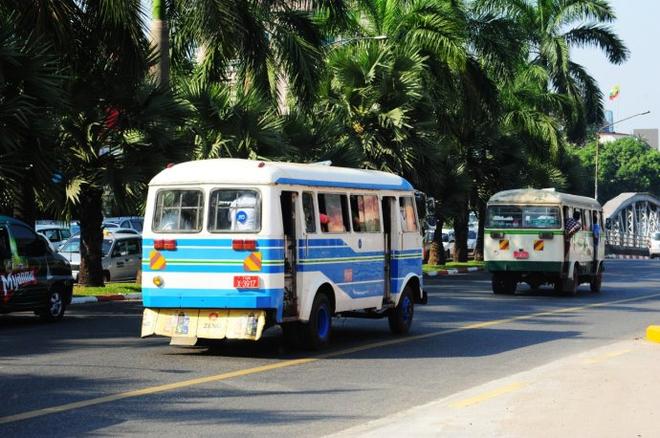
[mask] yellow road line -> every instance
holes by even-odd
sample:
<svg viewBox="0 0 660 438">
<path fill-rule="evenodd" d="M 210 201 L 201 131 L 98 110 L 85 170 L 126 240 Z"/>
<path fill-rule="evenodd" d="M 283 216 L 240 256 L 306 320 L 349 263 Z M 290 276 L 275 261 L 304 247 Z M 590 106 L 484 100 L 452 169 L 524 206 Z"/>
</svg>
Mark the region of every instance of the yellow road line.
<svg viewBox="0 0 660 438">
<path fill-rule="evenodd" d="M 240 370 L 162 385 L 154 386 L 66 404 L 24 412 L 0 418 L 0 424 L 4 424 L 33 418 L 51 414 L 64 412 L 115 401 L 169 391 L 207 383 L 212 383 L 237 377 L 241 377 L 314 362 L 328 358 L 336 357 L 377 348 L 395 345 L 464 331 L 484 328 L 513 322 L 562 313 L 568 313 L 586 309 L 642 300 L 660 296 L 660 292 L 655 294 L 647 295 L 624 299 L 545 311 L 503 319 L 474 323 L 455 328 L 442 330 L 435 332 L 392 339 L 326 353 L 311 357 L 282 361 L 267 365 Z"/>
<path fill-rule="evenodd" d="M 595 364 L 603 362 L 611 358 L 612 358 L 623 355 L 627 353 L 633 351 L 630 349 L 625 349 L 627 350 L 616 351 L 612 352 L 596 357 L 584 361 L 585 364 Z"/>
<path fill-rule="evenodd" d="M 450 403 L 449 406 L 453 408 L 463 408 L 478 404 L 504 394 L 512 392 L 522 388 L 527 384 L 524 382 L 516 382 L 511 384 L 489 391 L 483 393 L 476 396 L 454 402 Z"/>
</svg>

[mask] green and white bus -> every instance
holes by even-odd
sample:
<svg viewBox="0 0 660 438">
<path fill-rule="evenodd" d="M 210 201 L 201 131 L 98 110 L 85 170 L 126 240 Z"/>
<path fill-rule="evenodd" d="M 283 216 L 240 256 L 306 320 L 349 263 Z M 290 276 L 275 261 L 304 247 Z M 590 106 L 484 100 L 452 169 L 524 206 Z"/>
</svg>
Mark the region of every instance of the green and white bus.
<svg viewBox="0 0 660 438">
<path fill-rule="evenodd" d="M 601 287 L 604 255 L 604 239 L 599 237 L 603 229 L 602 208 L 596 199 L 557 192 L 552 189 L 518 189 L 499 192 L 491 197 L 488 203 L 484 239 L 484 257 L 487 270 L 492 273 L 492 289 L 495 294 L 514 294 L 519 282 L 526 282 L 533 290 L 544 284 L 554 285 L 555 291 L 575 295 L 580 284 L 589 282 L 592 292 L 599 292 Z M 579 215 L 580 230 L 569 235 L 565 230 L 566 219 L 573 216 L 576 211 Z"/>
</svg>

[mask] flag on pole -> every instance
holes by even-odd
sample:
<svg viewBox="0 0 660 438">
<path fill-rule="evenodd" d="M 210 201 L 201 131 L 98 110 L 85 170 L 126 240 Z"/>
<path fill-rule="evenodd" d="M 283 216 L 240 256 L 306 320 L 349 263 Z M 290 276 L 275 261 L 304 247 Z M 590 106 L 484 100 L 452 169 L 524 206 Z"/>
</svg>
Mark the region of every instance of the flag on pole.
<svg viewBox="0 0 660 438">
<path fill-rule="evenodd" d="M 614 100 L 619 96 L 620 92 L 620 86 L 618 85 L 616 85 L 610 90 L 609 95 L 609 100 Z"/>
</svg>

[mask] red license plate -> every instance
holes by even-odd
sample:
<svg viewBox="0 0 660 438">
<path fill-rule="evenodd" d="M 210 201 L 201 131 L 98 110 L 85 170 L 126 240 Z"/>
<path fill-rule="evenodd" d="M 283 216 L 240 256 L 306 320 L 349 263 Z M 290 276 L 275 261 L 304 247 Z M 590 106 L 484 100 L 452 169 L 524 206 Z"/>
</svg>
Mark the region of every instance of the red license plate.
<svg viewBox="0 0 660 438">
<path fill-rule="evenodd" d="M 519 251 L 514 251 L 514 257 L 518 259 L 528 259 L 529 257 L 529 253 L 526 251 L 523 250 Z"/>
<path fill-rule="evenodd" d="M 234 288 L 245 289 L 255 289 L 259 288 L 259 276 L 251 276 L 245 275 L 243 276 L 233 276 L 233 284 Z"/>
</svg>

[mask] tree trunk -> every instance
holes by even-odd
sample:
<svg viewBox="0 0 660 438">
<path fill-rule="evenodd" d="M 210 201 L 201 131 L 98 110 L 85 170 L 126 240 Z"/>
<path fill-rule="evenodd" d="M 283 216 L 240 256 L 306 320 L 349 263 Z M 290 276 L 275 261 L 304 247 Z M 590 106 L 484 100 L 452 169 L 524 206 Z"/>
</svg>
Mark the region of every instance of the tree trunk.
<svg viewBox="0 0 660 438">
<path fill-rule="evenodd" d="M 79 207 L 80 229 L 81 242 L 80 247 L 80 257 L 79 284 L 87 286 L 104 286 L 104 280 L 102 264 L 102 242 L 103 238 L 102 231 L 102 223 L 103 219 L 102 210 L 102 191 L 99 189 L 84 189 L 81 193 L 81 202 Z"/>
<path fill-rule="evenodd" d="M 446 263 L 445 251 L 443 246 L 442 237 L 442 229 L 444 222 L 444 215 L 439 212 L 441 208 L 436 208 L 436 226 L 433 240 L 430 247 L 429 253 L 428 264 L 431 265 L 442 265 Z"/>
<path fill-rule="evenodd" d="M 159 55 L 159 60 L 153 69 L 153 73 L 159 85 L 164 86 L 169 83 L 169 41 L 168 26 L 166 16 L 165 0 L 153 0 L 153 13 L 150 33 L 152 44 Z"/>
<path fill-rule="evenodd" d="M 474 252 L 474 261 L 483 261 L 484 247 L 484 230 L 485 226 L 486 206 L 482 201 L 478 201 L 478 224 L 477 239 Z"/>
<path fill-rule="evenodd" d="M 454 217 L 454 226 L 455 238 L 453 260 L 459 262 L 468 262 L 468 250 L 467 246 L 469 214 L 467 200 L 463 200 L 460 204 Z"/>
</svg>

